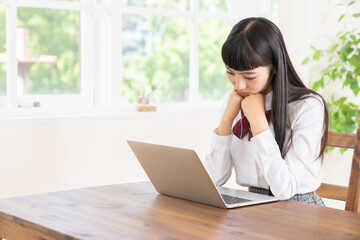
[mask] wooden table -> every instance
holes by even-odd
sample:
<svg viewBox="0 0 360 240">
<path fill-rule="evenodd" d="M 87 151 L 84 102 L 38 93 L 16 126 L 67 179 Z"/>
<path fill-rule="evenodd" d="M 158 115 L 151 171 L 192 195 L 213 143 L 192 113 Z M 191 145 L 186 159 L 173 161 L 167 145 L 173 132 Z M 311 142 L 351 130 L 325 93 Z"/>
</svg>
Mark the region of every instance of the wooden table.
<svg viewBox="0 0 360 240">
<path fill-rule="evenodd" d="M 0 236 L 8 240 L 55 239 L 178 239 L 299 239 L 360 239 L 360 214 L 349 212 L 292 201 L 283 201 L 227 210 L 165 196 L 158 194 L 149 182 L 102 186 L 20 197 L 0 200 Z"/>
</svg>

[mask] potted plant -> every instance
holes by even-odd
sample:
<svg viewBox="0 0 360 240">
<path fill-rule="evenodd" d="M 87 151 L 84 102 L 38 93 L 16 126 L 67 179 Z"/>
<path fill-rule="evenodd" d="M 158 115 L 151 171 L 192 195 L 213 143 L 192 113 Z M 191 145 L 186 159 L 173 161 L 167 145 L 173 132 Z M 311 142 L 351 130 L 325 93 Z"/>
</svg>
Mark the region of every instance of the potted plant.
<svg viewBox="0 0 360 240">
<path fill-rule="evenodd" d="M 311 61 L 318 61 L 322 60 L 327 62 L 326 66 L 321 71 L 321 77 L 312 84 L 312 90 L 317 90 L 323 88 L 334 93 L 336 89 L 331 88 L 331 82 L 341 83 L 342 88 L 349 88 L 359 101 L 352 102 L 345 96 L 339 98 L 335 98 L 333 93 L 331 99 L 326 99 L 328 103 L 330 114 L 330 131 L 341 132 L 353 132 L 360 127 L 360 112 L 359 110 L 360 98 L 357 97 L 360 90 L 359 84 L 360 78 L 360 31 L 352 23 L 360 20 L 360 13 L 352 12 L 354 4 L 359 4 L 359 0 L 348 1 L 344 0 L 337 6 L 344 7 L 344 13 L 338 18 L 338 23 L 342 24 L 346 18 L 350 23 L 350 27 L 346 27 L 341 31 L 336 34 L 336 42 L 327 49 L 321 49 L 311 46 L 312 52 L 311 56 L 304 59 L 302 63 L 303 65 L 307 64 Z"/>
</svg>

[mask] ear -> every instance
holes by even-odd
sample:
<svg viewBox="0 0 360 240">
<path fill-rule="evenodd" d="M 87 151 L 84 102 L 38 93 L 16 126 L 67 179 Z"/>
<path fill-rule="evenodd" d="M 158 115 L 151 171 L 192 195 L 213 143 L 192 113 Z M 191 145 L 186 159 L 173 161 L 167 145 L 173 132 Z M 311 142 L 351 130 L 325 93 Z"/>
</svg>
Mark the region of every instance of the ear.
<svg viewBox="0 0 360 240">
<path fill-rule="evenodd" d="M 271 72 L 270 78 L 273 80 L 276 74 L 276 69 L 274 68 Z"/>
</svg>

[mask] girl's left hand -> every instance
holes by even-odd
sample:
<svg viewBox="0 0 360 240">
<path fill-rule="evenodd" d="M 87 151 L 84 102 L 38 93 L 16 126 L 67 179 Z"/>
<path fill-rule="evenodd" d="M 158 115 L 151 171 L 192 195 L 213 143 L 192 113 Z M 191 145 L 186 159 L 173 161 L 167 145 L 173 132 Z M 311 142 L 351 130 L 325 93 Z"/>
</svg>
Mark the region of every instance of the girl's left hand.
<svg viewBox="0 0 360 240">
<path fill-rule="evenodd" d="M 251 94 L 244 99 L 241 103 L 241 107 L 243 111 L 245 116 L 248 120 L 251 124 L 251 122 L 259 119 L 265 116 L 265 97 L 262 93 L 259 93 L 255 94 Z"/>
<path fill-rule="evenodd" d="M 259 93 L 255 94 L 251 94 L 241 101 L 241 106 L 245 116 L 248 120 L 250 124 L 251 130 L 254 136 L 268 129 L 269 127 L 266 117 L 265 112 L 265 97 L 262 93 Z"/>
</svg>

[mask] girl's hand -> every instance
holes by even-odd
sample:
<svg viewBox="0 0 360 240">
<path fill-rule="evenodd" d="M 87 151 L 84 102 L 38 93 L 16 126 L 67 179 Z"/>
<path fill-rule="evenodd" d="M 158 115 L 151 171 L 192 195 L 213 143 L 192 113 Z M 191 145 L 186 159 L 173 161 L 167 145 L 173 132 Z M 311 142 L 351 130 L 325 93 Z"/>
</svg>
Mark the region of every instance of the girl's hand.
<svg viewBox="0 0 360 240">
<path fill-rule="evenodd" d="M 246 118 L 247 118 L 249 122 L 253 121 L 263 116 L 265 116 L 265 97 L 262 93 L 258 93 L 256 94 L 251 94 L 244 99 L 241 104 L 242 109 Z"/>
<path fill-rule="evenodd" d="M 268 129 L 269 125 L 266 118 L 265 111 L 265 97 L 262 93 L 259 93 L 255 94 L 251 94 L 244 99 L 241 103 L 241 107 L 243 111 L 246 118 L 248 119 L 253 135 L 254 136 Z"/>
<path fill-rule="evenodd" d="M 238 114 L 240 110 L 241 106 L 241 103 L 244 98 L 245 97 L 240 96 L 235 89 L 233 89 L 230 94 L 230 97 L 225 111 L 223 115 L 223 119 L 224 117 L 226 118 L 232 122 Z"/>
<path fill-rule="evenodd" d="M 236 90 L 234 89 L 230 92 L 230 97 L 226 108 L 221 120 L 218 130 L 217 134 L 222 136 L 226 136 L 231 134 L 232 123 L 239 112 L 241 107 L 241 103 L 244 98 L 238 94 Z"/>
</svg>

